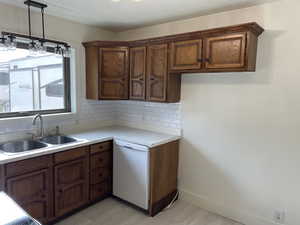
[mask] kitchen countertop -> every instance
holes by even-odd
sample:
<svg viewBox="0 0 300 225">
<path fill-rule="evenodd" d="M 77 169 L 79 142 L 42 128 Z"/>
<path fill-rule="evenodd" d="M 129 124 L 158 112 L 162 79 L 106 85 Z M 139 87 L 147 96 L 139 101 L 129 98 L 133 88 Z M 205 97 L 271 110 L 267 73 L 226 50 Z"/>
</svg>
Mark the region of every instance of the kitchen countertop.
<svg viewBox="0 0 300 225">
<path fill-rule="evenodd" d="M 172 141 L 179 140 L 180 136 L 171 135 L 155 132 L 132 128 L 120 126 L 114 126 L 110 127 L 105 127 L 95 130 L 87 131 L 78 133 L 66 134 L 79 140 L 73 143 L 56 146 L 51 146 L 44 148 L 27 152 L 10 155 L 4 153 L 0 153 L 0 165 L 21 160 L 54 153 L 63 151 L 74 148 L 86 146 L 98 143 L 115 139 L 129 142 L 146 146 L 152 148 Z"/>
</svg>

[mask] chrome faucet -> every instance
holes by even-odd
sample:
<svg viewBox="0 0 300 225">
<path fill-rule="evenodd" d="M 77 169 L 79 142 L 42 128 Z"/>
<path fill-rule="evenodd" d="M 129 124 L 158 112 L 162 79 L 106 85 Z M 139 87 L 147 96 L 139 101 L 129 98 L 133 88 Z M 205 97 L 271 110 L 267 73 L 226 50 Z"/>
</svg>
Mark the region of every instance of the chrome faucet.
<svg viewBox="0 0 300 225">
<path fill-rule="evenodd" d="M 44 136 L 44 128 L 43 119 L 41 115 L 42 114 L 39 114 L 35 115 L 32 121 L 32 125 L 35 126 L 36 124 L 37 119 L 41 120 L 40 121 L 40 131 L 38 137 L 39 138 L 43 138 Z"/>
</svg>

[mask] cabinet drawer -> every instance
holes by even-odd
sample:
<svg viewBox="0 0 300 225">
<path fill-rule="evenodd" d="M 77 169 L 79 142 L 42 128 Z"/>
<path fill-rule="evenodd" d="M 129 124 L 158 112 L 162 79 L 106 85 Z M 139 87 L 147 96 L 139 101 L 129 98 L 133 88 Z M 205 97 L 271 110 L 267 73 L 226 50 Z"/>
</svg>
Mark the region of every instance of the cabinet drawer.
<svg viewBox="0 0 300 225">
<path fill-rule="evenodd" d="M 88 154 L 89 147 L 80 147 L 82 148 L 78 148 L 74 149 L 59 153 L 56 153 L 54 156 L 54 160 L 55 164 L 56 164 L 73 160 L 84 157 Z"/>
<path fill-rule="evenodd" d="M 107 167 L 111 166 L 112 152 L 110 151 L 106 151 L 92 156 L 91 159 L 91 169 L 93 169 L 101 167 Z"/>
<path fill-rule="evenodd" d="M 40 157 L 24 160 L 7 164 L 5 167 L 5 173 L 6 177 L 9 177 L 21 175 L 26 173 L 31 172 L 42 169 L 47 168 L 52 164 L 52 155 L 48 155 Z"/>
<path fill-rule="evenodd" d="M 91 154 L 99 153 L 100 152 L 112 150 L 112 141 L 107 141 L 109 142 L 105 142 L 97 144 L 91 146 Z"/>
<path fill-rule="evenodd" d="M 90 199 L 91 201 L 107 196 L 105 195 L 109 195 L 111 192 L 111 181 L 107 181 L 99 184 L 93 185 L 91 187 L 90 195 Z"/>
<path fill-rule="evenodd" d="M 108 179 L 111 175 L 111 169 L 109 168 L 98 168 L 94 170 L 91 173 L 91 184 L 95 184 L 100 183 Z"/>
</svg>

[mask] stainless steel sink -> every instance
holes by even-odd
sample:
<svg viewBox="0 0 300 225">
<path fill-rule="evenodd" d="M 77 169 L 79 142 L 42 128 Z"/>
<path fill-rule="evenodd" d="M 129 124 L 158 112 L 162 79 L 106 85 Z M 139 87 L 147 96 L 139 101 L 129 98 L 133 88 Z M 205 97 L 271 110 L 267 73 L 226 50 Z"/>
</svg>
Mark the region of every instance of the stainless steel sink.
<svg viewBox="0 0 300 225">
<path fill-rule="evenodd" d="M 35 150 L 47 147 L 48 145 L 44 143 L 42 143 L 38 141 L 28 140 L 23 140 L 25 141 L 20 141 L 5 143 L 0 145 L 0 151 L 2 151 L 6 153 L 12 153 L 10 154 L 19 153 Z"/>
<path fill-rule="evenodd" d="M 41 142 L 48 143 L 46 144 L 58 145 L 72 143 L 77 141 L 78 140 L 67 136 L 47 136 L 49 137 L 45 137 L 39 140 Z"/>
</svg>

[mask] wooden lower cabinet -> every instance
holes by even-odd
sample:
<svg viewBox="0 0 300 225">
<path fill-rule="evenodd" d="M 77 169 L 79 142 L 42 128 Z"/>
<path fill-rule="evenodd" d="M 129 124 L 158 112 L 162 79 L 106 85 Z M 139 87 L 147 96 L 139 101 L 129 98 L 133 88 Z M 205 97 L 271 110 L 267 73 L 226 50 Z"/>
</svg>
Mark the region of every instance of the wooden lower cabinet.
<svg viewBox="0 0 300 225">
<path fill-rule="evenodd" d="M 59 217 L 80 207 L 88 203 L 89 189 L 89 166 L 88 153 L 85 157 L 70 161 L 64 162 L 54 167 L 55 206 L 55 216 Z M 74 150 L 69 151 L 71 156 Z M 68 152 L 64 152 L 64 154 L 68 153 Z"/>
<path fill-rule="evenodd" d="M 91 147 L 90 162 L 90 201 L 94 201 L 105 197 L 111 195 L 112 191 L 112 180 L 113 166 L 112 168 L 113 162 L 113 147 L 112 142 L 104 142 L 104 143 L 93 145 Z"/>
<path fill-rule="evenodd" d="M 25 172 L 18 171 L 17 166 L 21 165 L 25 166 L 27 163 L 28 167 L 34 170 L 34 166 L 29 164 L 33 161 L 31 160 L 25 160 L 23 161 L 6 165 L 6 174 L 10 174 L 15 168 L 18 173 L 11 177 L 7 177 L 5 183 L 6 188 L 5 189 L 6 193 L 10 196 L 26 211 L 33 217 L 39 221 L 43 223 L 47 223 L 53 215 L 53 203 L 52 168 L 45 164 L 44 169 L 40 169 L 31 172 L 24 170 Z"/>
<path fill-rule="evenodd" d="M 149 213 L 152 217 L 155 215 L 167 206 L 173 199 L 176 195 L 177 191 L 178 163 L 179 155 L 179 141 L 174 141 L 151 149 L 150 154 L 150 204 Z"/>
<path fill-rule="evenodd" d="M 87 147 L 78 148 L 44 156 L 29 159 L 3 165 L 0 165 L 0 187 L 33 217 L 45 224 L 52 223 L 82 207 L 83 207 L 112 195 L 113 155 L 113 147 L 112 140 Z M 177 191 L 178 149 L 178 141 L 174 141 L 151 149 L 150 158 L 150 202 L 149 215 L 154 216 L 172 201 Z"/>
</svg>

